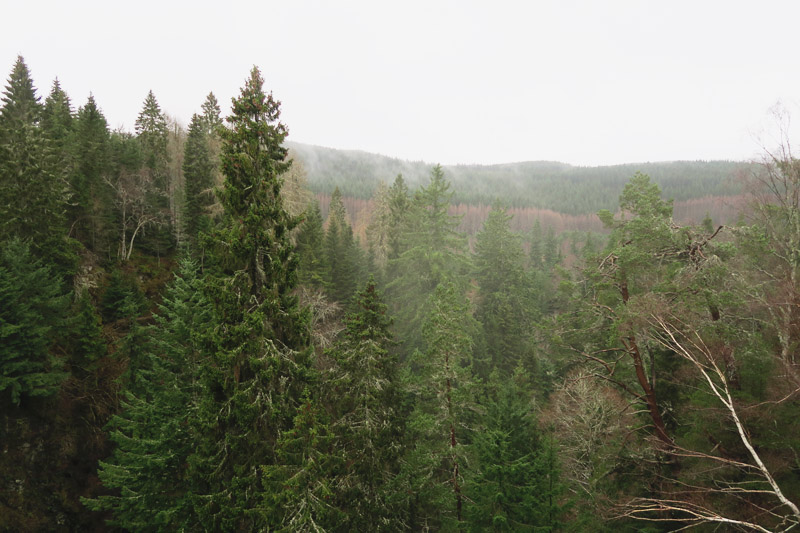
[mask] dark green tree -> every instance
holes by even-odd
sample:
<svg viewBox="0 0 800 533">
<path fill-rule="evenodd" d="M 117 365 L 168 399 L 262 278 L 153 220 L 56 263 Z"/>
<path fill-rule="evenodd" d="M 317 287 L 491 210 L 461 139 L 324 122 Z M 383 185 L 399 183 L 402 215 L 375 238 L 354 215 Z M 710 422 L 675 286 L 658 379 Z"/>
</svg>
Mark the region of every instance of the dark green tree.
<svg viewBox="0 0 800 533">
<path fill-rule="evenodd" d="M 202 232 L 209 232 L 211 224 L 209 208 L 213 201 L 213 164 L 210 158 L 208 139 L 209 134 L 204 129 L 201 117 L 196 114 L 192 117 L 185 146 L 183 168 L 185 184 L 184 233 L 191 247 L 196 248 L 199 242 L 198 235 Z"/>
<path fill-rule="evenodd" d="M 50 140 L 41 127 L 42 108 L 27 67 L 22 57 L 18 57 L 2 97 L 2 108 L 0 112 L 0 243 L 15 236 L 30 240 L 34 251 L 41 257 L 46 257 L 50 262 L 58 264 L 61 269 L 71 270 L 74 258 L 66 240 L 65 213 L 68 193 L 65 180 L 61 179 L 57 155 Z"/>
<path fill-rule="evenodd" d="M 324 241 L 325 263 L 327 271 L 326 281 L 330 295 L 336 302 L 347 303 L 356 291 L 360 276 L 360 251 L 354 238 L 352 228 L 347 219 L 347 214 L 342 201 L 341 193 L 337 187 L 332 194 L 326 232 Z"/>
<path fill-rule="evenodd" d="M 0 390 L 14 405 L 19 405 L 24 397 L 47 396 L 56 393 L 66 374 L 60 370 L 62 362 L 53 355 L 52 348 L 64 321 L 69 295 L 65 293 L 57 276 L 52 273 L 51 269 L 33 256 L 27 243 L 15 238 L 4 243 L 0 249 Z"/>
<path fill-rule="evenodd" d="M 261 466 L 275 464 L 275 447 L 282 433 L 292 427 L 300 397 L 309 379 L 310 370 L 307 319 L 294 294 L 298 259 L 290 240 L 290 233 L 300 220 L 289 215 L 283 207 L 280 176 L 289 166 L 283 144 L 287 129 L 280 121 L 280 103 L 263 91 L 263 80 L 258 69 L 254 67 L 240 94 L 232 103 L 232 115 L 227 118 L 228 127 L 222 130 L 222 168 L 226 181 L 218 196 L 226 213 L 224 223 L 213 237 L 216 272 L 209 276 L 207 292 L 214 303 L 213 327 L 209 335 L 210 358 L 203 363 L 203 379 L 205 390 L 200 409 L 201 436 L 193 462 L 198 486 L 196 490 L 202 503 L 199 510 L 206 528 L 225 530 L 255 530 L 267 527 L 261 509 L 264 489 L 261 482 Z"/>
<path fill-rule="evenodd" d="M 468 301 L 454 283 L 445 283 L 438 287 L 431 299 L 429 315 L 424 327 L 425 352 L 415 352 L 410 359 L 411 375 L 407 377 L 408 390 L 413 396 L 413 409 L 409 415 L 402 468 L 399 481 L 400 490 L 409 495 L 407 523 L 412 530 L 438 529 L 455 530 L 463 527 L 465 498 L 463 488 L 469 453 L 470 428 L 473 424 L 476 407 L 471 360 L 473 338 L 477 325 L 472 317 Z"/>
<path fill-rule="evenodd" d="M 298 282 L 302 285 L 320 288 L 324 286 L 326 273 L 325 256 L 323 245 L 325 233 L 323 229 L 323 222 L 318 202 L 314 201 L 306 208 L 304 220 L 298 229 L 296 240 L 296 252 L 299 257 L 298 274 Z"/>
<path fill-rule="evenodd" d="M 109 524 L 133 531 L 196 530 L 200 528 L 194 506 L 192 479 L 187 470 L 197 437 L 197 409 L 200 391 L 198 372 L 203 351 L 201 340 L 209 319 L 210 306 L 205 298 L 195 263 L 185 259 L 180 266 L 179 273 L 166 290 L 153 326 L 145 329 L 134 325 L 131 329 L 135 345 L 122 350 L 129 353 L 135 349 L 138 361 L 130 360 L 128 386 L 122 411 L 110 421 L 111 439 L 118 445 L 110 458 L 101 462 L 98 474 L 105 487 L 118 490 L 118 494 L 101 496 L 84 502 L 91 510 L 112 510 L 113 518 Z"/>
<path fill-rule="evenodd" d="M 108 254 L 115 241 L 113 229 L 113 191 L 109 183 L 111 176 L 110 144 L 111 140 L 107 122 L 91 94 L 85 105 L 78 110 L 75 122 L 75 146 L 76 168 L 71 179 L 73 195 L 72 220 L 78 239 L 95 252 Z"/>
<path fill-rule="evenodd" d="M 335 451 L 348 466 L 338 472 L 335 484 L 337 507 L 345 511 L 347 516 L 342 525 L 344 531 L 394 531 L 399 528 L 396 512 L 392 507 L 393 480 L 398 471 L 403 417 L 397 385 L 397 360 L 391 352 L 394 342 L 390 331 L 391 319 L 372 278 L 363 290 L 357 293 L 353 306 L 354 311 L 345 319 L 345 329 L 329 354 L 335 364 L 326 379 L 330 397 L 326 403 L 332 405 L 334 414 L 331 429 L 334 436 Z"/>
<path fill-rule="evenodd" d="M 471 531 L 554 531 L 560 524 L 562 486 L 560 482 L 552 440 L 544 437 L 538 429 L 531 394 L 526 391 L 531 379 L 518 367 L 512 379 L 502 377 L 496 372 L 490 377 L 482 403 L 486 408 L 481 431 L 475 433 L 473 447 L 476 460 L 476 474 L 470 477 L 466 492 L 472 504 L 466 512 Z"/>
</svg>

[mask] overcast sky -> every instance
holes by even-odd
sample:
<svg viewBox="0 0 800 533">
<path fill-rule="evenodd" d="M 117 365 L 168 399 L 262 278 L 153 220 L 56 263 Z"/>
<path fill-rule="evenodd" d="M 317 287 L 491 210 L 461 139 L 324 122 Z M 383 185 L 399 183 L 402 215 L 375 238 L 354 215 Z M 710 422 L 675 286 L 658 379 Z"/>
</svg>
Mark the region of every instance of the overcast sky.
<svg viewBox="0 0 800 533">
<path fill-rule="evenodd" d="M 226 109 L 254 64 L 260 66 L 268 87 L 280 101 L 291 141 L 376 152 L 405 159 L 445 163 L 496 163 L 529 160 L 553 160 L 586 165 L 685 159 L 747 159 L 759 154 L 759 135 L 777 101 L 796 115 L 800 98 L 800 2 L 794 1 L 490 1 L 216 1 L 1 1 L 0 64 L 6 80 L 18 53 L 26 59 L 42 98 L 57 75 L 76 107 L 92 92 L 112 126 L 131 130 L 148 90 L 153 90 L 163 110 L 186 123 L 212 90 Z"/>
</svg>

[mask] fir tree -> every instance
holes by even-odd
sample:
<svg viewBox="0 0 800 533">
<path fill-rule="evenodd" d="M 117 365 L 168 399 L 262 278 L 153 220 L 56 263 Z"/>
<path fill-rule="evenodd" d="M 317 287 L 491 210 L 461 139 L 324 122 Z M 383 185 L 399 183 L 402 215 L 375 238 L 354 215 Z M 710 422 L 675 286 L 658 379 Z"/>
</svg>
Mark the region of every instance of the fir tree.
<svg viewBox="0 0 800 533">
<path fill-rule="evenodd" d="M 468 302 L 454 283 L 445 283 L 438 287 L 431 298 L 429 315 L 424 327 L 425 352 L 416 351 L 410 360 L 413 373 L 408 379 L 409 390 L 414 396 L 414 407 L 409 417 L 407 438 L 400 485 L 410 496 L 407 526 L 415 530 L 434 529 L 459 529 L 464 518 L 464 473 L 468 463 L 468 429 L 473 421 L 472 413 L 476 409 L 471 363 L 472 346 L 476 325 L 471 316 Z"/>
<path fill-rule="evenodd" d="M 0 242 L 15 236 L 31 240 L 34 251 L 64 269 L 71 270 L 74 259 L 66 241 L 65 208 L 68 196 L 65 182 L 59 178 L 58 161 L 50 140 L 40 126 L 42 107 L 23 59 L 19 56 L 2 97 L 2 108 L 0 112 Z"/>
<path fill-rule="evenodd" d="M 213 353 L 203 366 L 205 390 L 200 412 L 203 433 L 194 462 L 198 476 L 203 479 L 201 515 L 208 528 L 228 530 L 264 528 L 264 517 L 259 509 L 261 498 L 260 466 L 274 464 L 276 444 L 282 433 L 293 425 L 297 406 L 309 375 L 307 319 L 293 292 L 296 282 L 297 257 L 290 241 L 290 232 L 299 222 L 283 208 L 280 175 L 289 167 L 283 142 L 287 130 L 279 120 L 279 102 L 263 92 L 263 80 L 258 69 L 254 67 L 239 96 L 234 99 L 227 129 L 223 129 L 222 164 L 225 182 L 219 196 L 225 211 L 225 224 L 214 237 L 218 272 L 209 278 L 208 291 L 214 304 L 214 326 L 209 339 Z"/>
<path fill-rule="evenodd" d="M 28 244 L 16 238 L 4 243 L 0 250 L 0 391 L 9 398 L 13 404 L 19 405 L 23 397 L 46 396 L 56 393 L 66 374 L 60 371 L 61 362 L 54 357 L 51 350 L 60 327 L 64 325 L 64 316 L 69 295 L 64 293 L 59 280 L 46 265 L 32 255 Z"/>
<path fill-rule="evenodd" d="M 469 263 L 466 253 L 466 242 L 463 235 L 456 230 L 460 218 L 450 215 L 448 211 L 453 193 L 441 167 L 437 165 L 432 171 L 430 183 L 416 193 L 408 218 L 409 222 L 401 246 L 405 249 L 398 258 L 390 263 L 390 269 L 397 273 L 397 277 L 387 285 L 387 292 L 394 314 L 398 319 L 398 337 L 403 340 L 409 352 L 422 347 L 422 326 L 430 314 L 430 298 L 439 284 L 446 280 L 455 283 L 461 288 L 465 287 Z"/>
<path fill-rule="evenodd" d="M 323 223 L 318 201 L 314 201 L 307 207 L 304 219 L 298 230 L 296 240 L 296 252 L 299 257 L 298 274 L 298 282 L 302 285 L 314 287 L 323 287 L 326 271 L 323 245 L 324 237 Z"/>
<path fill-rule="evenodd" d="M 346 531 L 393 531 L 399 528 L 392 504 L 391 484 L 398 471 L 402 418 L 397 387 L 397 361 L 390 351 L 394 344 L 390 330 L 391 322 L 374 281 L 370 279 L 363 290 L 357 294 L 352 313 L 346 319 L 344 332 L 329 354 L 335 363 L 326 381 L 331 389 L 329 403 L 334 406 L 335 416 L 331 428 L 335 438 L 335 450 L 349 466 L 338 474 L 335 485 L 337 507 L 346 511 L 347 517 L 343 525 Z"/>
<path fill-rule="evenodd" d="M 192 248 L 197 246 L 199 233 L 210 231 L 210 220 L 208 210 L 213 200 L 212 192 L 213 184 L 213 165 L 210 159 L 208 144 L 208 134 L 204 130 L 201 117 L 195 114 L 192 118 L 185 146 L 183 168 L 185 184 L 184 232 Z"/>
<path fill-rule="evenodd" d="M 75 122 L 76 138 L 75 142 L 76 162 L 76 169 L 72 177 L 73 204 L 72 213 L 73 224 L 75 224 L 78 238 L 96 252 L 107 251 L 114 239 L 112 230 L 113 216 L 113 192 L 108 182 L 111 172 L 110 149 L 110 135 L 107 122 L 91 94 L 85 105 L 78 110 Z"/>
<path fill-rule="evenodd" d="M 83 502 L 92 510 L 112 510 L 113 518 L 109 523 L 133 531 L 171 531 L 200 528 L 194 506 L 192 479 L 189 473 L 189 458 L 193 451 L 198 430 L 196 414 L 200 390 L 198 374 L 202 334 L 208 323 L 210 307 L 204 296 L 195 264 L 188 260 L 181 262 L 179 274 L 167 288 L 153 327 L 145 329 L 132 325 L 126 352 L 137 351 L 138 361 L 129 360 L 129 385 L 122 411 L 110 421 L 111 438 L 118 445 L 110 459 L 101 462 L 98 474 L 105 487 L 119 490 L 118 495 L 108 495 Z"/>
<path fill-rule="evenodd" d="M 359 277 L 360 264 L 359 249 L 353 237 L 352 228 L 347 220 L 347 216 L 338 186 L 331 197 L 330 209 L 324 243 L 325 261 L 327 272 L 326 280 L 331 297 L 336 301 L 343 303 L 348 302 L 356 289 Z"/>
<path fill-rule="evenodd" d="M 482 404 L 487 407 L 481 431 L 475 433 L 473 446 L 477 462 L 475 475 L 471 476 L 466 491 L 473 504 L 467 509 L 471 531 L 552 531 L 558 527 L 561 510 L 559 504 L 561 488 L 552 444 L 539 433 L 533 413 L 532 397 L 524 390 L 531 380 L 519 366 L 512 379 L 502 378 L 496 371 L 491 375 L 487 389 L 487 395 Z"/>
<path fill-rule="evenodd" d="M 223 124 L 220 113 L 221 113 L 220 107 L 216 98 L 212 91 L 210 92 L 201 107 L 202 111 L 202 115 L 199 118 L 199 124 L 203 132 L 207 135 L 214 136 L 218 135 L 219 129 Z"/>
<path fill-rule="evenodd" d="M 474 262 L 476 269 L 475 276 L 479 286 L 476 317 L 483 326 L 484 344 L 492 367 L 502 369 L 504 375 L 509 375 L 512 369 L 529 354 L 530 333 L 533 328 L 531 312 L 533 308 L 528 280 L 524 271 L 524 254 L 519 237 L 511 232 L 510 225 L 512 217 L 501 203 L 495 202 L 481 232 L 476 237 Z M 482 377 L 489 376 L 486 371 Z"/>
</svg>

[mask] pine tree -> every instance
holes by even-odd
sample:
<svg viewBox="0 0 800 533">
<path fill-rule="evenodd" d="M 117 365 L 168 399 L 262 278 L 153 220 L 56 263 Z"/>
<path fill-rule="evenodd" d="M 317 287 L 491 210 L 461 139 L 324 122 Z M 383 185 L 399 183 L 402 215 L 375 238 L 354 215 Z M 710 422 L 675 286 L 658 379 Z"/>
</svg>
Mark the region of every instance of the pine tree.
<svg viewBox="0 0 800 533">
<path fill-rule="evenodd" d="M 466 275 L 469 270 L 469 261 L 466 255 L 466 242 L 463 235 L 458 232 L 459 217 L 450 215 L 448 211 L 453 193 L 441 167 L 437 165 L 432 171 L 430 183 L 416 193 L 408 218 L 408 225 L 400 247 L 405 249 L 398 258 L 390 262 L 390 268 L 398 276 L 387 285 L 387 294 L 394 314 L 398 319 L 398 337 L 403 340 L 409 352 L 422 347 L 422 325 L 430 314 L 430 298 L 439 284 L 447 280 L 462 288 L 466 287 Z"/>
<path fill-rule="evenodd" d="M 23 397 L 48 396 L 57 392 L 65 374 L 60 371 L 61 362 L 50 352 L 60 328 L 64 325 L 64 316 L 69 295 L 64 293 L 59 280 L 47 266 L 33 256 L 27 243 L 15 238 L 4 243 L 0 250 L 0 391 L 9 397 L 13 404 L 19 405 Z"/>
<path fill-rule="evenodd" d="M 114 241 L 113 234 L 113 192 L 108 182 L 111 176 L 110 144 L 111 140 L 107 122 L 91 94 L 85 105 L 78 110 L 75 125 L 76 138 L 75 143 L 76 170 L 72 177 L 73 205 L 72 218 L 77 230 L 78 238 L 96 252 L 107 251 Z"/>
<path fill-rule="evenodd" d="M 320 288 L 325 284 L 324 278 L 326 274 L 325 257 L 323 246 L 324 237 L 323 223 L 318 201 L 314 201 L 307 207 L 304 220 L 299 228 L 296 239 L 296 252 L 299 257 L 298 274 L 298 284 Z"/>
<path fill-rule="evenodd" d="M 0 242 L 17 236 L 31 241 L 34 250 L 40 257 L 45 257 L 63 269 L 71 270 L 74 259 L 66 241 L 65 208 L 68 196 L 65 182 L 59 178 L 56 155 L 51 142 L 41 127 L 42 108 L 23 58 L 18 57 L 2 98 L 2 108 L 0 112 Z"/>
<path fill-rule="evenodd" d="M 167 288 L 153 327 L 143 330 L 134 326 L 138 364 L 129 366 L 129 385 L 122 411 L 110 421 L 112 440 L 118 445 L 110 458 L 100 464 L 98 475 L 105 486 L 119 491 L 118 495 L 108 495 L 84 502 L 90 509 L 113 511 L 111 524 L 133 531 L 171 531 L 200 528 L 194 506 L 192 479 L 189 473 L 189 458 L 193 452 L 198 429 L 196 414 L 200 390 L 198 370 L 202 352 L 201 339 L 209 320 L 210 306 L 204 296 L 195 263 L 184 259 L 177 276 Z"/>
<path fill-rule="evenodd" d="M 210 159 L 208 144 L 208 134 L 204 130 L 201 117 L 195 114 L 192 118 L 185 147 L 183 167 L 185 186 L 184 231 L 186 237 L 189 241 L 191 247 L 195 248 L 198 244 L 198 235 L 202 232 L 208 232 L 210 228 L 209 208 L 213 200 L 212 192 L 213 184 L 213 165 Z"/>
<path fill-rule="evenodd" d="M 530 357 L 530 337 L 532 329 L 532 297 L 524 269 L 524 253 L 519 236 L 512 233 L 510 227 L 512 217 L 501 203 L 495 201 L 481 232 L 476 237 L 474 262 L 476 267 L 475 276 L 479 287 L 476 317 L 483 326 L 484 345 L 492 368 L 502 369 L 503 375 L 509 375 L 519 362 Z M 485 369 L 484 378 L 492 369 Z"/>
<path fill-rule="evenodd" d="M 399 528 L 392 504 L 391 483 L 399 468 L 400 439 L 402 428 L 402 414 L 399 408 L 399 392 L 397 388 L 397 360 L 390 352 L 394 344 L 390 331 L 391 321 L 374 281 L 370 279 L 363 290 L 357 294 L 352 312 L 345 321 L 345 330 L 329 354 L 335 363 L 326 380 L 331 390 L 327 403 L 334 406 L 334 416 L 331 429 L 335 439 L 335 450 L 349 466 L 338 474 L 335 485 L 337 507 L 346 511 L 347 517 L 342 527 L 350 531 L 394 531 Z"/>
<path fill-rule="evenodd" d="M 290 232 L 299 222 L 282 207 L 280 175 L 289 167 L 283 142 L 287 130 L 279 120 L 279 102 L 263 92 L 263 80 L 258 69 L 254 67 L 239 96 L 233 100 L 227 129 L 222 130 L 222 170 L 226 178 L 219 196 L 225 211 L 225 224 L 213 238 L 218 272 L 210 277 L 207 289 L 214 304 L 214 327 L 209 337 L 212 353 L 203 366 L 205 392 L 200 411 L 202 434 L 193 463 L 202 485 L 200 499 L 205 503 L 199 511 L 207 528 L 227 530 L 242 529 L 251 530 L 265 528 L 264 517 L 259 508 L 262 500 L 261 467 L 275 463 L 275 447 L 282 433 L 292 427 L 300 397 L 309 378 L 307 319 L 293 292 L 296 282 L 297 257 L 290 241 Z"/>
<path fill-rule="evenodd" d="M 477 326 L 472 318 L 467 300 L 454 283 L 444 283 L 437 288 L 428 307 L 430 311 L 424 327 L 425 352 L 415 352 L 410 361 L 414 373 L 408 379 L 410 392 L 414 395 L 414 405 L 409 420 L 400 486 L 410 495 L 408 525 L 413 530 L 436 529 L 454 530 L 461 527 L 464 516 L 464 472 L 467 468 L 469 431 L 476 405 L 474 399 L 474 385 L 471 366 L 472 340 Z"/>
<path fill-rule="evenodd" d="M 347 303 L 355 292 L 360 276 L 360 259 L 358 246 L 354 239 L 352 228 L 347 220 L 347 215 L 338 186 L 337 186 L 331 197 L 330 209 L 324 243 L 325 257 L 325 264 L 327 271 L 326 281 L 331 297 L 341 303 Z"/>
</svg>

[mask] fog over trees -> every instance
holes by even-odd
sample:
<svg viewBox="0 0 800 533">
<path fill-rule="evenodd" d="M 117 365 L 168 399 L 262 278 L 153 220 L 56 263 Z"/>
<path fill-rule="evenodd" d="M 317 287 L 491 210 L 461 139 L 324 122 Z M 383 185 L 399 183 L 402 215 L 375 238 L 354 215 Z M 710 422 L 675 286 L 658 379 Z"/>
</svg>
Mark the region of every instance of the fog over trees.
<svg viewBox="0 0 800 533">
<path fill-rule="evenodd" d="M 791 531 L 800 528 L 800 167 L 786 135 L 757 162 L 708 161 L 649 163 L 589 168 L 544 161 L 485 166 L 444 166 L 290 143 L 279 103 L 256 66 L 248 73 L 227 117 L 211 92 L 186 126 L 169 117 L 153 90 L 144 95 L 133 132 L 109 127 L 100 101 L 73 102 L 57 79 L 42 96 L 24 59 L 19 56 L 6 80 L 0 107 L 0 531 L 515 531 L 546 532 Z"/>
</svg>

